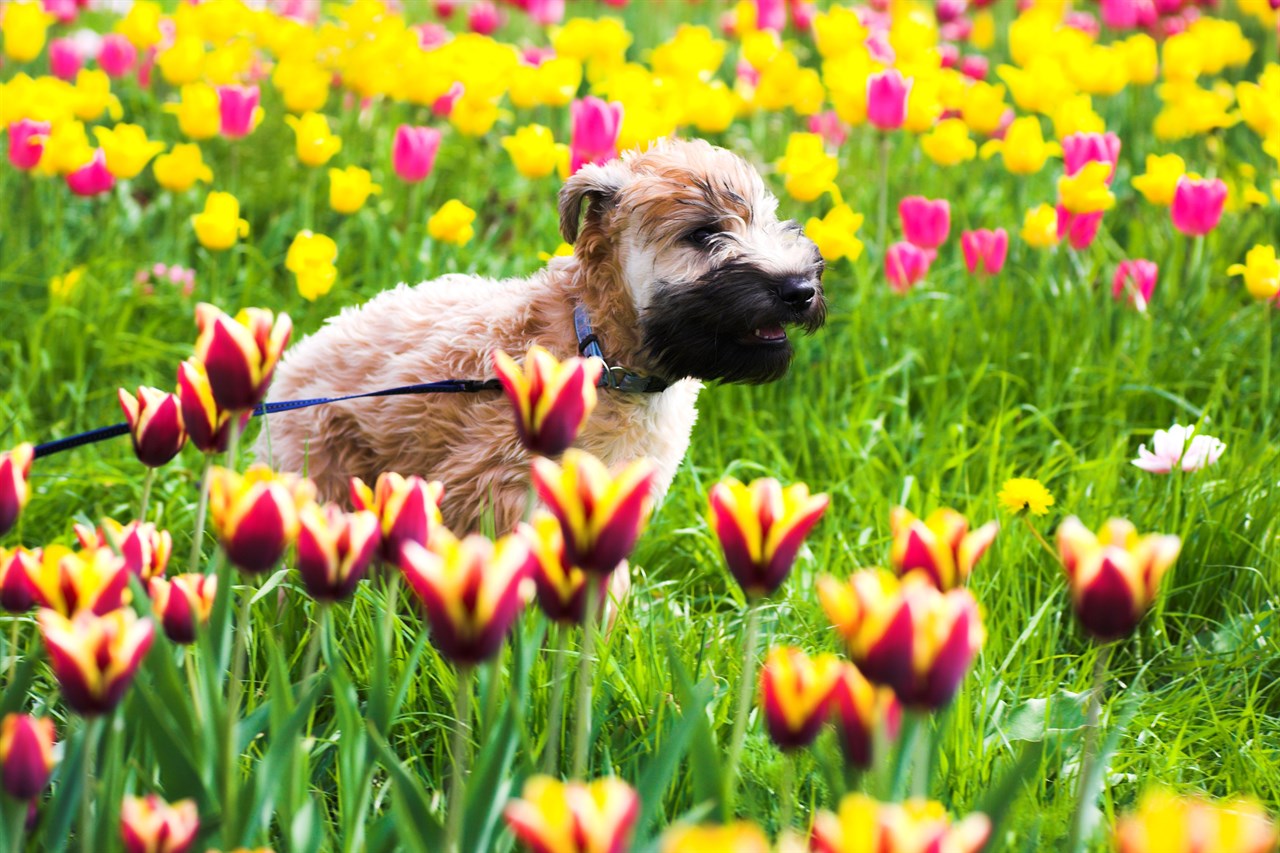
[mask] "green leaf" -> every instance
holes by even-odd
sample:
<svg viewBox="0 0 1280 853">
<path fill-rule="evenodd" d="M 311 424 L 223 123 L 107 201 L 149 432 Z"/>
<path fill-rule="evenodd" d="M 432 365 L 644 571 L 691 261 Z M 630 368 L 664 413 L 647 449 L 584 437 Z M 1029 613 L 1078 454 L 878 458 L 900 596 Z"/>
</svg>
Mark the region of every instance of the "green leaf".
<svg viewBox="0 0 1280 853">
<path fill-rule="evenodd" d="M 444 828 L 431 812 L 429 799 L 418 778 L 408 771 L 386 741 L 378 731 L 371 719 L 366 725 L 368 735 L 381 759 L 380 763 L 390 776 L 393 787 L 392 796 L 392 809 L 395 815 L 395 842 L 422 853 L 440 850 Z"/>
<path fill-rule="evenodd" d="M 467 782 L 467 794 L 462 833 L 462 850 L 489 850 L 494 834 L 500 825 L 502 811 L 508 799 L 514 781 L 509 772 L 519 738 L 515 722 L 514 701 L 504 701 L 494 732 L 487 733 L 484 747 Z"/>
<path fill-rule="evenodd" d="M 22 711 L 28 701 L 34 681 L 36 658 L 32 656 L 26 656 L 16 666 L 13 679 L 6 688 L 0 700 L 0 716 L 11 713 L 16 713 Z"/>
<path fill-rule="evenodd" d="M 655 734 L 649 757 L 636 782 L 637 790 L 644 792 L 641 802 L 641 811 L 637 822 L 638 834 L 645 835 L 654 821 L 661 815 L 664 795 L 694 737 L 700 721 L 706 722 L 706 710 L 713 693 L 712 685 L 705 680 L 692 687 L 689 703 L 681 703 L 678 719 L 670 726 L 665 735 Z M 659 701 L 664 704 L 668 699 L 663 695 Z M 654 716 L 658 716 L 660 709 L 655 709 Z"/>
<path fill-rule="evenodd" d="M 718 812 L 723 809 L 723 753 L 717 745 L 707 714 L 703 713 L 695 716 L 690 735 L 690 757 L 691 777 L 695 803 L 711 803 Z M 696 685 L 691 682 L 689 674 L 680 659 L 674 644 L 669 644 L 669 653 L 677 700 L 682 708 L 692 708 L 698 705 L 702 690 L 711 690 L 709 680 L 704 680 Z M 706 707 L 707 701 L 702 701 L 702 708 Z"/>
</svg>

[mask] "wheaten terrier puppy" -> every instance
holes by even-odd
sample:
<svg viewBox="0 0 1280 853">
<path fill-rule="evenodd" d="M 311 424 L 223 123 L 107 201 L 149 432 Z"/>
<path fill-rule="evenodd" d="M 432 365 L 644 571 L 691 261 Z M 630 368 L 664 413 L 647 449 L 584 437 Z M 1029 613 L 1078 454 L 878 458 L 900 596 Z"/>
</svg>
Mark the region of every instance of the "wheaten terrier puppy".
<svg viewBox="0 0 1280 853">
<path fill-rule="evenodd" d="M 748 162 L 725 150 L 699 140 L 668 142 L 602 165 L 585 166 L 559 192 L 561 234 L 576 247 L 572 258 L 556 258 L 529 279 L 493 280 L 458 274 L 383 292 L 362 306 L 349 308 L 286 352 L 270 391 L 274 401 L 338 396 L 437 380 L 492 378 L 494 349 L 520 357 L 535 343 L 563 358 L 579 353 L 574 306 L 583 305 L 608 365 L 651 378 L 666 390 L 645 392 L 601 388 L 597 408 L 575 443 L 612 466 L 646 455 L 656 463 L 659 494 L 668 488 L 688 445 L 702 381 L 769 382 L 784 376 L 793 354 L 787 325 L 813 332 L 824 322 L 823 258 L 797 222 L 777 219 L 777 201 Z M 362 399 L 273 415 L 257 452 L 279 469 L 309 473 L 326 499 L 345 500 L 351 475 L 372 482 L 383 470 L 443 481 L 445 522 L 457 532 L 476 528 L 488 512 L 502 533 L 520 519 L 528 492 L 529 460 L 517 437 L 510 406 L 501 391 Z"/>
</svg>

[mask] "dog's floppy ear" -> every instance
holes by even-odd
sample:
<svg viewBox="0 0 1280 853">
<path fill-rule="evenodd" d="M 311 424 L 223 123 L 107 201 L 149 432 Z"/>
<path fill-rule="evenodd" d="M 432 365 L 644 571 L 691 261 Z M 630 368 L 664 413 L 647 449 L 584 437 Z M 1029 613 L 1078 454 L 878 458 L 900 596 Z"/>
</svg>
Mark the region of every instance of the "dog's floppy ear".
<svg viewBox="0 0 1280 853">
<path fill-rule="evenodd" d="M 581 167 L 561 188 L 559 198 L 560 231 L 565 241 L 571 244 L 577 242 L 584 198 L 588 200 L 587 218 L 598 216 L 612 204 L 625 184 L 627 168 L 615 161 L 604 165 L 589 164 Z"/>
</svg>

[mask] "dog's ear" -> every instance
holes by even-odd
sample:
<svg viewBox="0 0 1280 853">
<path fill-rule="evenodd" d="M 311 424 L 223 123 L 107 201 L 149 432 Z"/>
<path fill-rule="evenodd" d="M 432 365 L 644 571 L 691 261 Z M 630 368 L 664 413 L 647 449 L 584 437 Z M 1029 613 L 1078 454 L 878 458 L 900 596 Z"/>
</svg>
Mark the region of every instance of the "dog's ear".
<svg viewBox="0 0 1280 853">
<path fill-rule="evenodd" d="M 625 184 L 627 172 L 626 167 L 616 161 L 602 165 L 590 164 L 582 166 L 561 188 L 559 198 L 560 231 L 565 241 L 572 244 L 577 242 L 584 198 L 588 201 L 587 218 L 598 217 L 612 205 Z"/>
</svg>

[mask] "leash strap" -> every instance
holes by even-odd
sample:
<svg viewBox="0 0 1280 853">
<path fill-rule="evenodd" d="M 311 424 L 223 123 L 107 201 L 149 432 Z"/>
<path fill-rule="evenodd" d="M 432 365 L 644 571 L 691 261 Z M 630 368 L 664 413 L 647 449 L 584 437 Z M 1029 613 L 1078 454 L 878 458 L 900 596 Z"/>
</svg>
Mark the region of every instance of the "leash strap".
<svg viewBox="0 0 1280 853">
<path fill-rule="evenodd" d="M 575 331 L 579 342 L 579 354 L 586 357 L 597 358 L 604 362 L 606 367 L 597 383 L 599 387 L 608 387 L 629 393 L 658 393 L 667 389 L 670 383 L 658 377 L 643 376 L 619 367 L 609 366 L 600 347 L 598 336 L 593 331 L 585 307 L 580 304 L 575 307 L 574 314 Z"/>
</svg>

